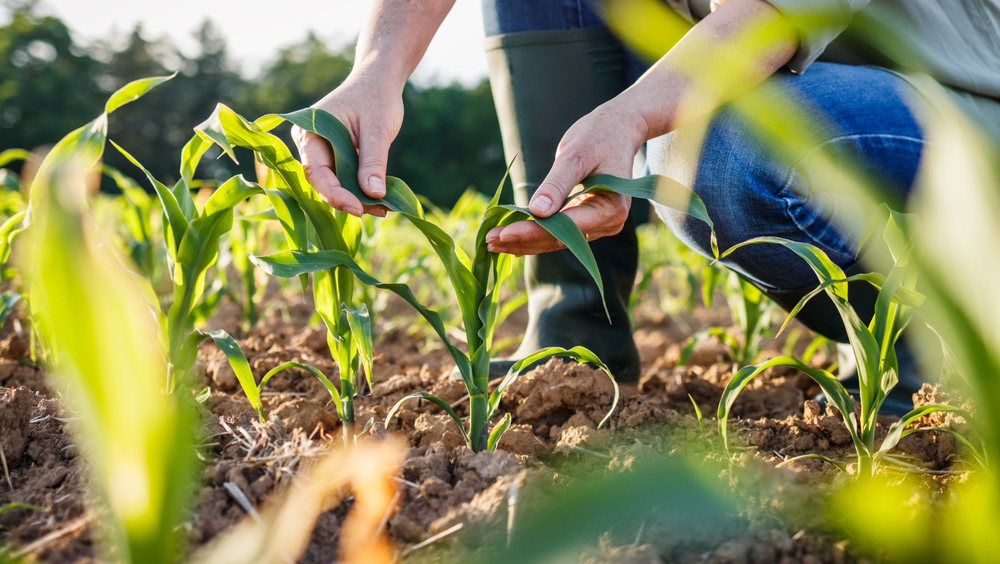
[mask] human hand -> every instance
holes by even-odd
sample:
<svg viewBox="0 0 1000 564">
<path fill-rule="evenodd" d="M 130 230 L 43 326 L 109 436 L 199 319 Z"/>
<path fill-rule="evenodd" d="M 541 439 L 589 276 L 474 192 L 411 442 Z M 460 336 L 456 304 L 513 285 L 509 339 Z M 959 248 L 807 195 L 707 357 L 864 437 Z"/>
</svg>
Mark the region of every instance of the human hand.
<svg viewBox="0 0 1000 564">
<path fill-rule="evenodd" d="M 399 132 L 403 117 L 402 91 L 384 85 L 391 83 L 369 73 L 357 76 L 351 75 L 336 89 L 312 106 L 327 111 L 336 117 L 347 127 L 354 145 L 359 151 L 358 181 L 363 192 L 373 198 L 383 198 L 386 192 L 385 178 L 389 146 Z M 344 188 L 334 172 L 332 151 L 327 141 L 315 134 L 294 126 L 292 134 L 304 168 L 307 181 L 333 207 L 359 217 L 366 212 L 383 218 L 388 210 L 382 205 L 362 205 L 359 199 Z"/>
<path fill-rule="evenodd" d="M 580 195 L 563 206 L 564 202 L 577 184 L 589 175 L 603 173 L 626 178 L 631 178 L 633 160 L 646 135 L 646 126 L 642 116 L 620 101 L 611 100 L 577 121 L 566 133 L 560 142 L 552 168 L 531 199 L 529 209 L 535 216 L 548 217 L 562 209 L 576 224 L 589 241 L 619 233 L 628 217 L 630 198 L 610 191 L 603 191 Z M 565 246 L 534 221 L 519 221 L 506 226 L 494 228 L 486 236 L 488 251 L 519 255 L 536 254 L 557 250 Z"/>
</svg>

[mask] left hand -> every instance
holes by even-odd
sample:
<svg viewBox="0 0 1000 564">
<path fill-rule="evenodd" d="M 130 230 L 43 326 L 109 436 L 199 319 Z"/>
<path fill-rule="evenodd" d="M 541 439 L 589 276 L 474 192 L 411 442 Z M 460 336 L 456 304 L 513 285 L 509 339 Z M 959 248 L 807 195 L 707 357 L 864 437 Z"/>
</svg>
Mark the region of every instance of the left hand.
<svg viewBox="0 0 1000 564">
<path fill-rule="evenodd" d="M 631 198 L 613 192 L 603 191 L 578 196 L 562 207 L 563 203 L 573 189 L 587 176 L 602 173 L 631 179 L 633 159 L 646 138 L 646 125 L 641 115 L 616 98 L 600 106 L 576 122 L 565 134 L 560 142 L 552 168 L 531 199 L 528 208 L 534 216 L 548 217 L 562 209 L 578 226 L 589 241 L 619 233 L 627 219 Z M 534 221 L 519 221 L 506 226 L 492 229 L 486 236 L 489 251 L 521 255 L 544 253 L 564 248 L 560 242 Z"/>
</svg>

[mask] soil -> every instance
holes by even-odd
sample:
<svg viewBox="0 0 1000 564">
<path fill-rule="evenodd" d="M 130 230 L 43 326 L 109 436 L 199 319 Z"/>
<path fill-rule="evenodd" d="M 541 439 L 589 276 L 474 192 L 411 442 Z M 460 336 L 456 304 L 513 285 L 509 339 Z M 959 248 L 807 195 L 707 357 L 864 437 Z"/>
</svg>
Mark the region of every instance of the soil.
<svg viewBox="0 0 1000 564">
<path fill-rule="evenodd" d="M 674 320 L 652 318 L 635 331 L 644 367 L 638 386 L 623 387 L 620 402 L 602 429 L 596 427 L 611 407 L 614 388 L 602 371 L 555 359 L 517 379 L 500 402 L 500 416 L 510 412 L 514 423 L 493 454 L 470 452 L 452 419 L 431 402 L 410 400 L 384 428 L 387 411 L 406 394 L 426 390 L 452 404 L 459 416 L 467 415 L 464 385 L 448 379 L 452 366 L 446 351 L 428 346 L 400 323 L 379 338 L 372 386 L 356 400 L 357 421 L 371 424 L 369 441 L 387 433 L 403 436 L 410 445 L 400 474 L 399 507 L 384 526 L 409 562 L 451 561 L 505 535 L 512 490 L 523 503 L 540 505 L 558 491 L 589 476 L 610 476 L 630 471 L 648 457 L 694 457 L 727 480 L 734 491 L 755 490 L 733 524 L 688 531 L 679 539 L 667 520 L 649 519 L 637 527 L 617 527 L 591 539 L 578 561 L 589 563 L 709 562 L 714 563 L 837 563 L 866 561 L 847 541 L 825 534 L 810 508 L 840 475 L 831 464 L 812 458 L 775 468 L 788 457 L 814 453 L 847 461 L 853 445 L 839 414 L 810 399 L 821 391 L 810 379 L 792 369 L 773 369 L 748 385 L 733 407 L 730 429 L 738 472 L 723 464 L 715 416 L 722 390 L 735 370 L 726 347 L 712 339 L 699 344 L 686 367 L 677 365 L 686 334 Z M 341 439 L 340 423 L 327 391 L 304 370 L 285 370 L 264 387 L 266 422 L 258 421 L 223 355 L 210 343 L 202 346 L 198 365 L 209 394 L 202 404 L 205 423 L 204 467 L 194 509 L 184 528 L 191 549 L 205 544 L 248 516 L 238 492 L 254 507 L 264 504 Z M 15 502 L 28 505 L 0 512 L 0 541 L 34 561 L 54 564 L 103 562 L 95 544 L 97 518 L 86 499 L 86 469 L 74 445 L 66 405 L 41 368 L 30 360 L 30 347 L 19 325 L 11 320 L 0 335 L 0 442 L 7 470 L 0 478 L 0 508 Z M 322 325 L 311 325 L 309 304 L 295 303 L 283 309 L 276 308 L 240 341 L 256 377 L 285 361 L 305 361 L 337 381 Z M 908 463 L 932 471 L 952 469 L 959 457 L 953 438 L 944 432 L 910 434 L 898 447 Z M 351 505 L 349 498 L 320 516 L 300 563 L 336 561 L 340 529 Z M 224 305 L 210 326 L 242 336 L 233 305 Z M 681 325 L 695 329 L 720 321 L 717 311 L 697 311 Z M 928 387 L 915 397 L 920 404 L 941 401 L 940 393 Z M 960 425 L 953 415 L 937 414 L 923 424 Z M 416 550 L 417 545 L 460 524 L 463 530 Z M 507 337 L 524 321 L 521 311 L 501 330 Z M 774 355 L 783 343 L 770 343 L 762 358 Z M 881 433 L 895 419 L 880 418 Z M 820 353 L 812 363 L 829 364 Z M 705 417 L 697 419 L 694 403 Z"/>
</svg>

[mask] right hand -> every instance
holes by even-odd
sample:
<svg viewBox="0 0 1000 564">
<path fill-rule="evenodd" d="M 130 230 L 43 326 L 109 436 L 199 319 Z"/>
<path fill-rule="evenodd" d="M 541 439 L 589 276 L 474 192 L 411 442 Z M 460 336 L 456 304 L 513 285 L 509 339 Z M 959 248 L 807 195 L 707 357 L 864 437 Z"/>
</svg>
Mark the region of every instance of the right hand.
<svg viewBox="0 0 1000 564">
<path fill-rule="evenodd" d="M 387 82 L 368 76 L 356 76 L 352 74 L 338 87 L 315 104 L 314 108 L 325 110 L 339 119 L 349 130 L 353 144 L 359 153 L 358 181 L 364 193 L 373 198 L 383 198 L 386 192 L 385 178 L 389 146 L 399 132 L 403 117 L 403 107 L 401 91 L 384 86 Z M 292 135 L 302 162 L 307 180 L 317 192 L 333 207 L 359 217 L 366 212 L 383 218 L 388 210 L 382 205 L 362 205 L 358 198 L 345 189 L 334 173 L 332 151 L 328 141 L 317 135 L 293 126 Z"/>
</svg>

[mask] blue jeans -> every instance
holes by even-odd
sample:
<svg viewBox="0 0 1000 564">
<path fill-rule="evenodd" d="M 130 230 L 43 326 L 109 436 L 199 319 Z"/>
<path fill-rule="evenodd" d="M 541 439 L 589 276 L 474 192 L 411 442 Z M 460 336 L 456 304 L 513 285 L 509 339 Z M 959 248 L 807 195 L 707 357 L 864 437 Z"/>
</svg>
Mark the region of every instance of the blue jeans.
<svg viewBox="0 0 1000 564">
<path fill-rule="evenodd" d="M 922 134 L 905 101 L 911 87 L 896 75 L 877 68 L 817 62 L 799 76 L 781 72 L 767 80 L 781 87 L 768 103 L 779 120 L 790 112 L 785 108 L 798 108 L 815 117 L 817 143 L 780 155 L 732 107 L 723 107 L 713 116 L 703 137 L 692 146 L 682 129 L 647 142 L 647 171 L 680 180 L 702 198 L 714 223 L 720 250 L 757 236 L 776 236 L 817 245 L 835 262 L 845 268 L 855 264 L 858 239 L 869 213 L 845 197 L 834 197 L 819 189 L 824 179 L 816 177 L 802 159 L 813 150 L 826 149 L 847 166 L 860 167 L 888 191 L 904 201 L 914 182 L 923 146 Z M 586 0 L 482 0 L 486 35 L 527 31 L 570 29 L 603 25 Z M 778 245 L 751 245 L 732 254 L 722 263 L 769 290 L 790 291 L 816 286 L 816 276 L 800 258 Z M 656 212 L 677 237 L 700 252 L 710 257 L 709 230 L 699 220 L 656 204 Z M 639 63 L 625 70 L 631 83 L 642 73 Z"/>
</svg>

